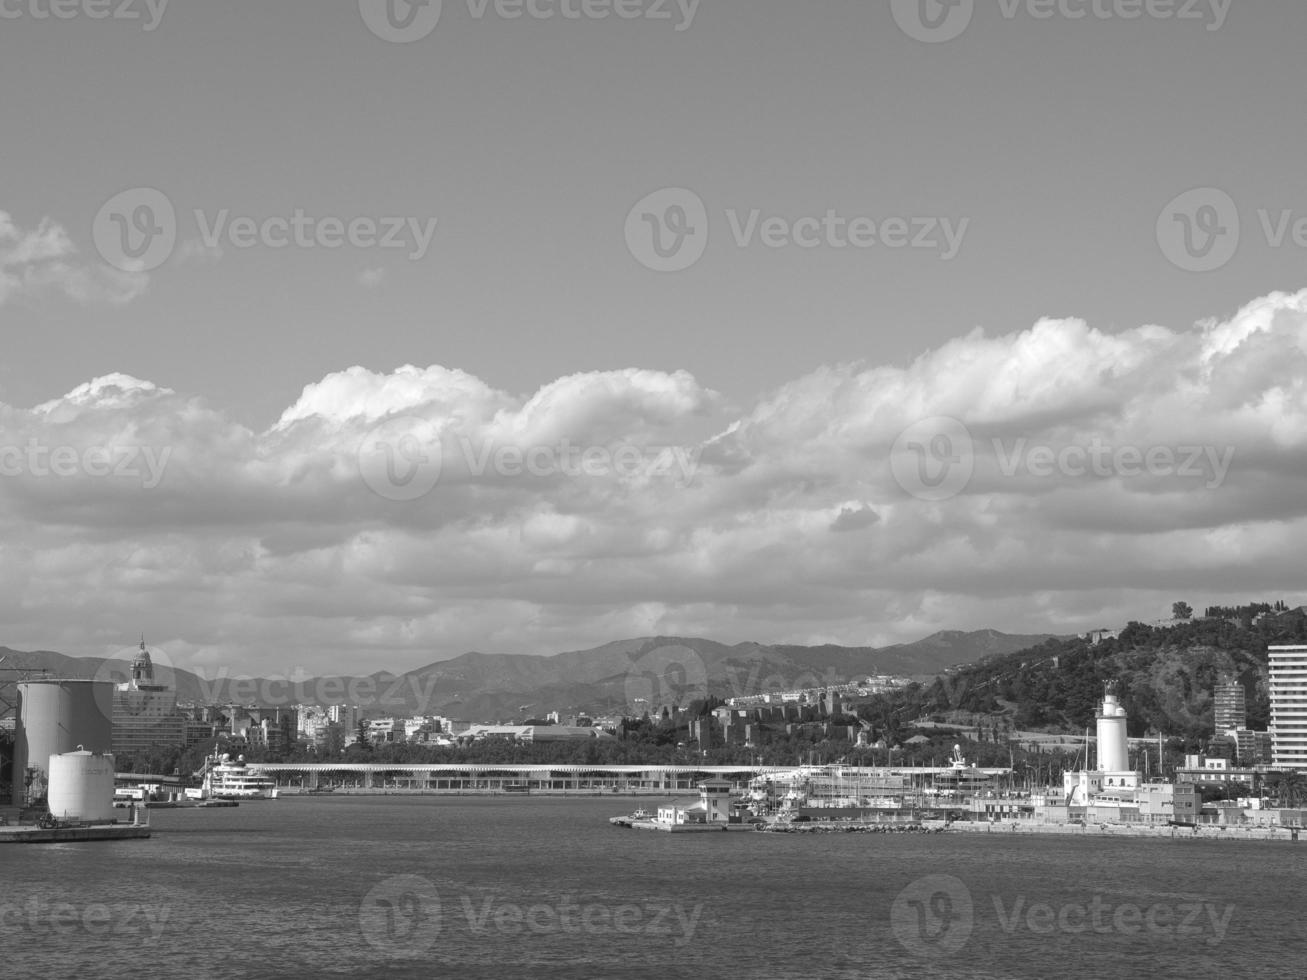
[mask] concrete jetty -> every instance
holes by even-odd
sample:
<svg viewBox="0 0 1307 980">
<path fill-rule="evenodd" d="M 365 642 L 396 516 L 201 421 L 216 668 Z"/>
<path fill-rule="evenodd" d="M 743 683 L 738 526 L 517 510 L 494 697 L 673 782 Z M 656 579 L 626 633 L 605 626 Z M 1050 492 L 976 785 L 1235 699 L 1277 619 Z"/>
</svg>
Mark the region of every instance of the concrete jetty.
<svg viewBox="0 0 1307 980">
<path fill-rule="evenodd" d="M 0 826 L 0 844 L 17 843 L 53 843 L 130 840 L 150 838 L 150 830 L 148 826 L 110 824 L 89 826 L 42 828 L 32 825 Z"/>
</svg>

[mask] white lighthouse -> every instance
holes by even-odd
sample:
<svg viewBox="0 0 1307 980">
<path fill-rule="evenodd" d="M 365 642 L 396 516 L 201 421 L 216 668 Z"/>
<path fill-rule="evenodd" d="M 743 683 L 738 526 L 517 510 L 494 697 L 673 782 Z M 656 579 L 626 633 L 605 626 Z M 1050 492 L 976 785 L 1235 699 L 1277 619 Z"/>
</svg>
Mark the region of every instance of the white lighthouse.
<svg viewBox="0 0 1307 980">
<path fill-rule="evenodd" d="M 1125 710 L 1109 683 L 1106 687 L 1097 717 L 1097 766 L 1093 771 L 1064 772 L 1064 788 L 1066 803 L 1074 805 L 1087 805 L 1099 796 L 1119 798 L 1124 790 L 1129 797 L 1138 787 L 1140 782 L 1139 773 L 1129 768 Z"/>
<path fill-rule="evenodd" d="M 1104 773 L 1118 773 L 1126 771 L 1129 767 L 1128 760 L 1125 710 L 1120 704 L 1116 695 L 1109 690 L 1105 693 L 1097 719 L 1097 771 Z"/>
</svg>

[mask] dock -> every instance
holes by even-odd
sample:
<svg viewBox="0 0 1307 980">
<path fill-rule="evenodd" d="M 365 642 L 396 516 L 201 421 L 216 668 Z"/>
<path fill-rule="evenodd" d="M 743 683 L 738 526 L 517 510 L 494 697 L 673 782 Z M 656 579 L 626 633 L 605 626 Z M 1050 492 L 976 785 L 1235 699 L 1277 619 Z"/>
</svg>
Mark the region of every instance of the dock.
<svg viewBox="0 0 1307 980">
<path fill-rule="evenodd" d="M 129 824 L 109 824 L 92 826 L 41 828 L 34 825 L 0 826 L 0 844 L 23 843 L 59 843 L 148 839 L 151 835 L 149 827 Z"/>
</svg>

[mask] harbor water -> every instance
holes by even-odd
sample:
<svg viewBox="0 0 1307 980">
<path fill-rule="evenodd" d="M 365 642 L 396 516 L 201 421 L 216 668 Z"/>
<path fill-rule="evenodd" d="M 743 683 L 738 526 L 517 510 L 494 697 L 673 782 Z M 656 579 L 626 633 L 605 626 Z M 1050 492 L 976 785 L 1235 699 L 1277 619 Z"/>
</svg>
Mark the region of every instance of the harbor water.
<svg viewBox="0 0 1307 980">
<path fill-rule="evenodd" d="M 634 801 L 516 798 L 324 797 L 248 803 L 232 809 L 152 811 L 150 841 L 14 846 L 0 855 L 0 974 L 7 978 L 128 977 L 145 980 L 311 977 L 464 978 L 962 978 L 1301 977 L 1301 950 L 1307 947 L 1307 843 L 982 834 L 652 834 L 614 828 L 607 820 Z"/>
</svg>

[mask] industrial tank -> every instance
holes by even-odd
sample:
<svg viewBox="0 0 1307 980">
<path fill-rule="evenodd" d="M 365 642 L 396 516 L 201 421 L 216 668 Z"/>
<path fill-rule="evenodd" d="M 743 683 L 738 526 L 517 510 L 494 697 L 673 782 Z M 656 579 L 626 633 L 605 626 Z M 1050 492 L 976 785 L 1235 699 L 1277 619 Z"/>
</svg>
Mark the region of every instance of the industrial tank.
<svg viewBox="0 0 1307 980">
<path fill-rule="evenodd" d="M 19 702 L 16 730 L 13 778 L 14 805 L 23 805 L 28 766 L 37 769 L 30 789 L 35 799 L 44 796 L 47 792 L 49 757 L 73 751 L 80 746 L 91 752 L 108 753 L 112 748 L 112 718 L 113 684 L 109 682 L 78 680 L 32 680 L 18 684 Z"/>
<path fill-rule="evenodd" d="M 69 753 L 50 756 L 49 761 L 48 810 L 56 819 L 98 823 L 110 822 L 113 818 L 114 778 L 115 774 L 113 755 L 77 751 Z"/>
</svg>

